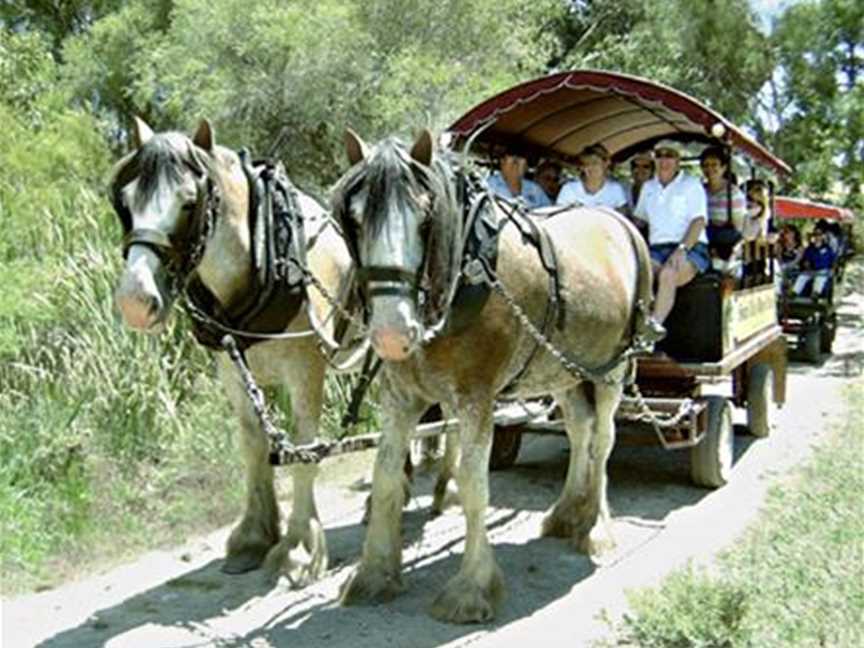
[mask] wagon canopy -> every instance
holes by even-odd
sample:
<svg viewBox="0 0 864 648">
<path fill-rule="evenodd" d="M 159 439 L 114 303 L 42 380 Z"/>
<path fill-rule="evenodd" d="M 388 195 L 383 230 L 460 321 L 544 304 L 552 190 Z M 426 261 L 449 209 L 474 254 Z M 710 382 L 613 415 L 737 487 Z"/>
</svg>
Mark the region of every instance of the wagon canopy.
<svg viewBox="0 0 864 648">
<path fill-rule="evenodd" d="M 723 117 L 689 96 L 667 86 L 633 76 L 597 70 L 574 70 L 532 80 L 509 89 L 474 107 L 453 123 L 448 130 L 459 140 L 463 141 L 482 128 L 475 143 L 488 149 L 494 143 L 516 144 L 536 156 L 552 156 L 571 163 L 585 146 L 601 142 L 617 161 L 625 159 L 641 148 L 650 146 L 662 138 L 725 144 L 781 176 L 792 172 L 789 166 Z"/>
<path fill-rule="evenodd" d="M 812 201 L 806 199 L 783 196 L 776 196 L 775 201 L 775 214 L 782 219 L 825 219 L 845 223 L 854 221 L 854 215 L 852 211 L 846 208 L 838 207 L 829 204 Z"/>
</svg>

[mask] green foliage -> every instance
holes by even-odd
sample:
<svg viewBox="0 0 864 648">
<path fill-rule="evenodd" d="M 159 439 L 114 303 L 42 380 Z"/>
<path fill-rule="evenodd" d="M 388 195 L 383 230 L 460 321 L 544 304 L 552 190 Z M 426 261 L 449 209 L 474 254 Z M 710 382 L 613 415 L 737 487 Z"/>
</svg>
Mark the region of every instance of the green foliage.
<svg viewBox="0 0 864 648">
<path fill-rule="evenodd" d="M 541 29 L 543 19 L 557 2 L 545 0 L 529 5 L 513 0 L 423 2 L 419 0 L 323 1 L 315 3 L 267 1 L 251 4 L 235 0 L 218 3 L 177 0 L 167 24 L 153 12 L 152 3 L 130 5 L 96 23 L 91 30 L 67 42 L 65 76 L 78 98 L 91 102 L 95 90 L 99 97 L 93 108 L 106 117 L 108 132 L 128 124 L 132 114 L 137 112 L 158 129 L 175 128 L 190 130 L 205 115 L 215 124 L 220 141 L 232 147 L 248 146 L 258 155 L 280 156 L 301 183 L 320 188 L 337 178 L 343 161 L 342 134 L 347 124 L 371 139 L 393 132 L 408 134 L 420 126 L 443 127 L 467 105 L 527 75 L 542 72 L 540 51 L 549 44 Z"/>
<path fill-rule="evenodd" d="M 702 572 L 689 568 L 685 571 L 675 573 L 667 579 L 658 591 L 648 590 L 632 594 L 629 600 L 637 615 L 625 617 L 629 640 L 643 648 L 721 648 L 747 645 L 749 638 L 744 622 L 748 606 L 746 592 L 739 586 L 731 582 L 715 579 Z"/>
<path fill-rule="evenodd" d="M 765 127 L 763 131 L 784 158 L 794 164 L 796 172 L 792 182 L 805 195 L 843 203 L 859 211 L 864 210 L 864 69 L 864 5 L 853 0 L 813 0 L 792 5 L 780 18 L 772 38 L 780 66 L 775 84 L 775 94 L 770 110 L 778 128 L 772 133 Z"/>
<path fill-rule="evenodd" d="M 772 64 L 763 34 L 757 29 L 756 20 L 746 0 L 736 0 L 719 5 L 712 0 L 666 0 L 649 4 L 635 0 L 597 0 L 570 3 L 570 11 L 560 16 L 556 22 L 560 45 L 552 60 L 552 65 L 559 68 L 591 67 L 626 72 L 670 85 L 703 101 L 734 122 L 743 120 L 754 103 L 754 96 L 770 75 Z"/>
</svg>

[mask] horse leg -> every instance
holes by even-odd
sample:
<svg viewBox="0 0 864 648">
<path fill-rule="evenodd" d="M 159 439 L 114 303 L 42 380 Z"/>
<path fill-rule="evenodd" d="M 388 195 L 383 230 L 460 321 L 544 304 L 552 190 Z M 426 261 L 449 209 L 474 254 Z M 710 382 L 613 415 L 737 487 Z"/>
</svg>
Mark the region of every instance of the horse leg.
<svg viewBox="0 0 864 648">
<path fill-rule="evenodd" d="M 590 555 L 596 555 L 613 548 L 615 543 L 611 530 L 611 517 L 608 504 L 607 491 L 608 482 L 607 471 L 607 464 L 613 448 L 616 436 L 615 422 L 614 418 L 623 394 L 623 384 L 613 384 L 595 384 L 595 410 L 596 414 L 595 431 L 590 458 L 592 465 L 589 474 L 588 495 L 591 502 L 590 510 L 597 512 L 588 532 L 574 538 L 578 551 Z"/>
<path fill-rule="evenodd" d="M 561 407 L 571 448 L 567 477 L 559 499 L 545 517 L 542 526 L 542 535 L 572 539 L 578 551 L 591 555 L 598 553 L 612 544 L 610 534 L 601 535 L 608 530 L 609 515 L 606 493 L 606 463 L 614 441 L 614 413 L 620 399 L 621 388 L 583 383 L 555 398 Z"/>
<path fill-rule="evenodd" d="M 292 587 L 299 588 L 321 578 L 327 568 L 328 554 L 325 533 L 319 517 L 314 497 L 314 483 L 319 470 L 318 464 L 296 464 L 290 468 L 293 482 L 292 507 L 284 537 L 267 557 L 266 568 L 272 573 L 286 576 Z M 318 352 L 312 350 L 303 371 L 298 367 L 290 368 L 285 377 L 288 394 L 281 393 L 283 411 L 293 413 L 293 429 L 292 442 L 301 445 L 313 442 L 318 432 L 323 398 L 324 362 L 314 362 L 311 358 L 318 358 Z"/>
<path fill-rule="evenodd" d="M 456 475 L 466 521 L 466 534 L 465 549 L 459 573 L 449 581 L 432 604 L 431 614 L 439 620 L 456 623 L 486 622 L 493 619 L 504 597 L 505 592 L 503 576 L 495 561 L 485 527 L 485 515 L 489 499 L 488 466 L 493 430 L 493 400 L 486 396 L 459 405 L 459 418 L 463 425 L 461 432 L 461 454 Z"/>
<path fill-rule="evenodd" d="M 430 516 L 434 518 L 442 514 L 446 507 L 451 503 L 458 500 L 458 493 L 451 485 L 451 480 L 454 478 L 459 455 L 459 440 L 457 432 L 446 432 L 445 437 L 445 448 L 433 492 L 433 501 Z"/>
<path fill-rule="evenodd" d="M 384 416 L 381 439 L 374 466 L 369 520 L 360 563 L 343 584 L 340 591 L 340 601 L 344 606 L 364 602 L 380 602 L 392 599 L 404 589 L 401 574 L 402 543 L 401 536 L 401 518 L 405 495 L 404 482 L 404 462 L 407 450 L 407 434 L 415 427 L 426 406 L 423 401 L 405 393 L 398 393 L 385 373 L 381 378 L 382 409 Z"/>
<path fill-rule="evenodd" d="M 239 419 L 241 430 L 241 445 L 246 472 L 246 507 L 242 519 L 232 531 L 227 542 L 226 550 L 227 556 L 222 568 L 223 573 L 238 574 L 253 570 L 261 566 L 268 552 L 279 541 L 279 513 L 273 482 L 274 474 L 268 460 L 269 450 L 268 442 L 261 428 L 245 390 L 227 354 L 220 354 L 218 365 L 225 392 Z"/>
</svg>

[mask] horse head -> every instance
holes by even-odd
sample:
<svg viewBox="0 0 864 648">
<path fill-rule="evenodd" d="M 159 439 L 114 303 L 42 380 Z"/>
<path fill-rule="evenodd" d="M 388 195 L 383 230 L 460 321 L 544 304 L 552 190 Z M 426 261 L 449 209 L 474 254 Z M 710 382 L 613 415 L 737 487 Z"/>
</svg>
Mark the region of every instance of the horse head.
<svg viewBox="0 0 864 648">
<path fill-rule="evenodd" d="M 110 188 L 113 205 L 123 228 L 124 271 L 115 291 L 115 301 L 127 325 L 143 331 L 158 331 L 166 319 L 175 298 L 204 257 L 207 242 L 213 234 L 223 196 L 232 194 L 218 176 L 222 163 L 209 122 L 203 120 L 192 139 L 178 132 L 155 133 L 136 116 L 134 134 L 135 150 L 120 161 L 115 168 Z"/>
<path fill-rule="evenodd" d="M 410 149 L 397 139 L 389 138 L 370 148 L 350 129 L 346 134 L 346 148 L 351 167 L 336 186 L 333 199 L 334 215 L 341 225 L 357 270 L 357 277 L 369 324 L 372 344 L 378 355 L 385 360 L 400 361 L 410 356 L 444 318 L 452 285 L 459 271 L 460 219 L 451 180 L 452 173 L 446 163 L 435 154 L 431 134 L 424 130 Z"/>
</svg>

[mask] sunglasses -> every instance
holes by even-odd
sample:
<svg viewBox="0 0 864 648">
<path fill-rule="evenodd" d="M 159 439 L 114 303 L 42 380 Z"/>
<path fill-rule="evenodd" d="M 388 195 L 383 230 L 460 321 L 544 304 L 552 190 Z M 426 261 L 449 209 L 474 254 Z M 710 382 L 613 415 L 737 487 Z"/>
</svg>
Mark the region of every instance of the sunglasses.
<svg viewBox="0 0 864 648">
<path fill-rule="evenodd" d="M 633 169 L 645 169 L 650 170 L 653 166 L 649 163 L 634 163 L 632 166 Z"/>
</svg>

